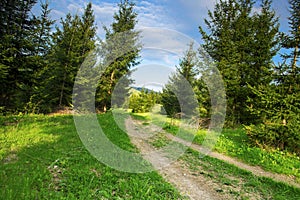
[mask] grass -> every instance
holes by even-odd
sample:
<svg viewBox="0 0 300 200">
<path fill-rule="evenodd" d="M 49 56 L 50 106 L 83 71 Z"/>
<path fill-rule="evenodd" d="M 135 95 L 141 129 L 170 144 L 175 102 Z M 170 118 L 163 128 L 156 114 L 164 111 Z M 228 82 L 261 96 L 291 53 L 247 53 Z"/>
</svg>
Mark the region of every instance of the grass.
<svg viewBox="0 0 300 200">
<path fill-rule="evenodd" d="M 164 147 L 169 144 L 170 141 L 168 139 L 163 133 L 159 133 L 155 135 L 156 136 L 150 138 L 149 143 L 154 147 L 158 149 L 162 147 Z"/>
<path fill-rule="evenodd" d="M 251 144 L 243 128 L 238 128 L 236 129 L 224 129 L 222 133 L 221 133 L 215 146 L 214 145 L 214 150 L 229 156 L 237 158 L 242 161 L 248 164 L 252 165 L 256 165 L 261 167 L 266 170 L 271 172 L 278 173 L 295 176 L 297 182 L 300 182 L 300 159 L 297 155 L 282 151 L 273 149 L 262 149 Z M 158 125 L 162 127 L 168 132 L 174 135 L 178 132 L 179 120 L 173 120 L 171 124 L 171 119 L 166 119 L 157 115 L 152 115 L 152 119 L 146 112 L 141 114 L 133 114 L 134 118 L 148 121 L 148 122 L 152 120 L 152 123 Z M 185 130 L 180 131 L 187 136 L 194 135 L 193 143 L 197 144 L 201 144 L 206 136 L 206 130 L 200 130 L 196 132 L 192 130 L 185 129 Z M 184 140 L 184 135 L 180 137 Z"/>
<path fill-rule="evenodd" d="M 206 156 L 199 159 L 200 154 L 190 148 L 181 158 L 190 169 L 196 174 L 201 174 L 214 183 L 216 188 L 214 188 L 217 192 L 230 194 L 233 198 L 238 199 L 270 199 L 283 200 L 287 199 L 294 200 L 300 199 L 300 189 L 292 187 L 286 184 L 276 182 L 271 179 L 262 177 L 258 177 L 247 171 L 239 168 L 235 166 L 214 158 Z"/>
<path fill-rule="evenodd" d="M 215 147 L 216 151 L 223 153 L 230 156 L 235 157 L 249 164 L 254 165 L 260 166 L 266 170 L 273 172 L 278 173 L 295 176 L 300 183 L 300 159 L 297 155 L 282 151 L 274 149 L 263 149 L 252 145 L 248 139 L 246 133 L 241 127 L 237 129 L 225 129 L 221 135 L 216 146 Z"/>
<path fill-rule="evenodd" d="M 140 174 L 127 173 L 115 170 L 99 162 L 93 157 L 89 153 L 82 144 L 76 132 L 72 116 L 65 115 L 59 116 L 27 115 L 23 116 L 18 116 L 0 117 L 0 144 L 1 148 L 0 153 L 0 199 L 10 200 L 11 199 L 179 199 L 183 198 L 175 188 L 168 183 L 156 172 L 152 172 Z M 136 151 L 135 147 L 131 145 L 129 138 L 121 129 L 116 128 L 111 113 L 99 115 L 98 119 L 107 136 L 116 144 L 129 151 Z"/>
</svg>

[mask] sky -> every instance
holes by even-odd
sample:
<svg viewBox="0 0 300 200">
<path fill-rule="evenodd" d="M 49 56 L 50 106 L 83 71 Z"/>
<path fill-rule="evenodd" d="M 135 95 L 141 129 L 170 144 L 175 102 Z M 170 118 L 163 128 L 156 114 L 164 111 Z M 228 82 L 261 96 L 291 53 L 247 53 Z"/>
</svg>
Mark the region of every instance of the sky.
<svg viewBox="0 0 300 200">
<path fill-rule="evenodd" d="M 137 4 L 135 10 L 138 14 L 138 21 L 137 28 L 143 30 L 147 27 L 153 27 L 155 31 L 147 29 L 144 40 L 149 40 L 155 43 L 154 48 L 143 48 L 140 69 L 146 66 L 150 69 L 152 65 L 154 70 L 142 70 L 144 74 L 136 73 L 140 70 L 135 70 L 132 76 L 142 76 L 145 81 L 137 81 L 136 86 L 142 86 L 151 83 L 158 85 L 164 85 L 168 80 L 163 80 L 160 82 L 152 82 L 161 73 L 165 73 L 169 70 L 157 70 L 158 66 L 170 67 L 170 73 L 175 69 L 174 66 L 177 65 L 184 52 L 187 48 L 187 44 L 179 44 L 193 39 L 195 44 L 201 44 L 201 36 L 198 30 L 199 25 L 204 27 L 204 20 L 207 16 L 208 10 L 213 10 L 216 0 L 144 0 L 140 1 L 133 1 Z M 103 26 L 109 27 L 113 20 L 113 15 L 118 9 L 117 5 L 120 0 L 91 0 L 98 28 L 97 35 L 103 40 L 104 34 Z M 77 0 L 48 0 L 51 10 L 51 18 L 59 22 L 61 18 L 64 18 L 67 13 L 82 14 L 84 6 L 91 1 Z M 273 7 L 279 19 L 281 32 L 287 32 L 288 28 L 288 23 L 287 18 L 289 14 L 288 9 L 289 5 L 287 0 L 273 0 Z M 40 11 L 40 6 L 37 4 L 32 10 L 37 15 Z M 259 4 L 260 0 L 258 0 L 258 5 L 254 5 L 254 10 L 259 12 Z M 170 40 L 170 35 L 175 36 Z M 274 59 L 278 61 L 278 57 Z M 139 80 L 142 78 L 136 78 Z M 174 51 L 170 50 L 177 49 Z"/>
</svg>

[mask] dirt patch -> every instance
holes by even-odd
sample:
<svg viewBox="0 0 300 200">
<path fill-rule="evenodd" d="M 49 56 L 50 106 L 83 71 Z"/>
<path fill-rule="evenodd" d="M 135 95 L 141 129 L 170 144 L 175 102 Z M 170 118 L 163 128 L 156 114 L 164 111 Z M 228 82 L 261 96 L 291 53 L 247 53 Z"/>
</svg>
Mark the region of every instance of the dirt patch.
<svg viewBox="0 0 300 200">
<path fill-rule="evenodd" d="M 56 191 L 60 191 L 62 188 L 61 189 L 61 184 L 62 178 L 63 168 L 62 168 L 57 165 L 58 161 L 57 159 L 56 162 L 55 160 L 53 164 L 48 167 L 49 172 L 51 173 L 52 179 L 52 185 L 50 185 L 51 188 Z"/>
<path fill-rule="evenodd" d="M 242 169 L 246 170 L 257 176 L 270 178 L 276 181 L 285 183 L 300 188 L 300 184 L 297 182 L 295 177 L 269 172 L 262 169 L 261 167 L 248 165 L 234 158 L 215 152 L 208 152 L 199 145 L 193 144 L 182 139 L 176 137 L 157 126 L 152 124 L 147 125 L 143 125 L 141 121 L 131 119 L 127 119 L 126 124 L 127 130 L 133 144 L 135 144 L 140 150 L 144 158 L 150 162 L 164 178 L 175 186 L 184 195 L 191 199 L 231 199 L 235 198 L 256 199 L 260 199 L 265 198 L 258 192 L 251 192 L 244 188 L 245 180 L 241 177 L 233 176 L 230 174 L 215 172 L 206 167 L 201 168 L 207 164 L 198 159 L 193 159 L 197 162 L 202 162 L 197 164 L 191 164 L 192 158 L 188 158 L 187 160 L 182 159 L 170 160 L 169 157 L 156 150 L 158 150 L 172 142 L 177 143 L 195 150 L 201 153 L 205 153 L 210 157 L 218 159 Z M 224 177 L 216 181 L 213 176 L 220 176 Z M 165 166 L 167 162 L 169 165 Z"/>
<path fill-rule="evenodd" d="M 3 160 L 4 165 L 5 164 L 14 163 L 18 161 L 18 156 L 14 153 L 9 154 L 7 157 L 6 156 Z"/>
<path fill-rule="evenodd" d="M 296 177 L 287 175 L 274 173 L 266 171 L 260 167 L 258 166 L 252 166 L 244 163 L 234 158 L 215 152 L 208 152 L 199 145 L 195 144 L 190 144 L 190 142 L 188 142 L 171 134 L 152 124 L 147 128 L 147 130 L 164 132 L 164 134 L 167 138 L 171 140 L 182 144 L 188 146 L 193 149 L 199 152 L 206 154 L 211 157 L 221 160 L 245 170 L 252 172 L 254 175 L 264 177 L 270 178 L 274 180 L 279 182 L 283 182 L 296 187 L 300 188 L 300 183 L 297 182 Z"/>
</svg>

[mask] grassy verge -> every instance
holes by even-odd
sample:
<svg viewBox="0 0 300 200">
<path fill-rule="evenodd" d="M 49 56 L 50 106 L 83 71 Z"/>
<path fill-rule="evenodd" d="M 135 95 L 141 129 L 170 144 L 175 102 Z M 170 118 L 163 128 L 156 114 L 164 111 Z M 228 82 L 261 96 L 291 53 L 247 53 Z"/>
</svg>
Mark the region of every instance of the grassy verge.
<svg viewBox="0 0 300 200">
<path fill-rule="evenodd" d="M 267 150 L 256 147 L 251 145 L 243 128 L 239 128 L 237 129 L 224 129 L 219 138 L 217 143 L 214 148 L 216 152 L 219 152 L 229 156 L 237 158 L 242 161 L 251 165 L 256 165 L 261 167 L 266 170 L 273 172 L 278 173 L 295 176 L 297 181 L 300 182 L 300 160 L 299 156 L 290 153 L 272 149 Z M 141 114 L 133 114 L 134 118 L 141 120 L 150 121 L 154 124 L 158 125 L 162 127 L 168 132 L 175 135 L 177 133 L 179 124 L 178 120 L 173 120 L 171 123 L 171 119 L 166 119 L 157 115 L 152 115 L 151 117 L 146 113 Z M 193 134 L 195 136 L 193 143 L 201 145 L 206 135 L 206 131 L 202 130 L 195 132 L 186 129 L 182 131 L 184 134 L 189 135 Z"/>
<path fill-rule="evenodd" d="M 0 187 L 0 199 L 10 200 L 11 199 L 180 199 L 182 198 L 176 189 L 163 180 L 161 176 L 155 172 L 151 172 L 143 174 L 133 174 L 117 171 L 100 163 L 93 157 L 89 153 L 82 144 L 76 132 L 72 116 L 50 116 L 35 115 L 31 116 L 22 116 L 0 117 Z M 135 149 L 130 143 L 128 136 L 122 130 L 118 129 L 113 120 L 112 116 L 110 113 L 98 116 L 99 121 L 107 136 L 116 144 L 129 151 L 135 151 Z"/>
</svg>

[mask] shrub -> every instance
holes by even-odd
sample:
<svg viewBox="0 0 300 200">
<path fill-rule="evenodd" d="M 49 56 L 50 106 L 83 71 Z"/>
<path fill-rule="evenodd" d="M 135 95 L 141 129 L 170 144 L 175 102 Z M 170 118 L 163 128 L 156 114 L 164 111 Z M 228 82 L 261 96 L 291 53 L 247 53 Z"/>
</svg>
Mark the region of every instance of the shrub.
<svg viewBox="0 0 300 200">
<path fill-rule="evenodd" d="M 300 116 L 295 115 L 285 123 L 279 121 L 267 122 L 257 125 L 245 126 L 246 131 L 249 138 L 255 145 L 263 147 L 272 147 L 277 149 L 290 151 L 300 155 L 300 126 L 299 122 L 300 120 Z"/>
</svg>

